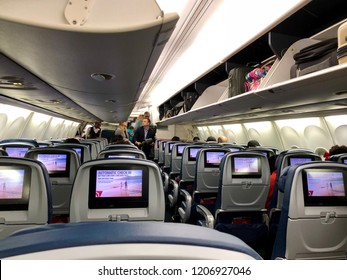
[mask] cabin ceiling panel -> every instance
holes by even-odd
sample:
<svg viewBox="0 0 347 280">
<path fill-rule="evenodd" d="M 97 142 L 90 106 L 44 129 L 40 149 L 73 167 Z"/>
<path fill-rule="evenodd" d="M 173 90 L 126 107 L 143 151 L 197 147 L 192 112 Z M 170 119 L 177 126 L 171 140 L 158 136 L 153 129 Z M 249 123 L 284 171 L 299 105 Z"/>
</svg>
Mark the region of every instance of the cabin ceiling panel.
<svg viewBox="0 0 347 280">
<path fill-rule="evenodd" d="M 29 105 L 39 107 L 58 114 L 79 120 L 93 121 L 98 118 L 90 113 L 67 97 L 60 93 L 52 87 L 17 64 L 2 54 L 0 52 L 0 95 Z"/>
</svg>

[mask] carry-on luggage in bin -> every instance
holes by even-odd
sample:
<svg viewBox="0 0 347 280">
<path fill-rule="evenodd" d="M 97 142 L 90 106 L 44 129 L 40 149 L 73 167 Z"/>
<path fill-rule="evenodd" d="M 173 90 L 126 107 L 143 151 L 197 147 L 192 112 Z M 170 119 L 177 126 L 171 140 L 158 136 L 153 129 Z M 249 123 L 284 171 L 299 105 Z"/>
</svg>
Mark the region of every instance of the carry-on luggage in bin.
<svg viewBox="0 0 347 280">
<path fill-rule="evenodd" d="M 290 70 L 290 77 L 293 78 L 301 76 L 321 70 L 325 69 L 338 64 L 337 57 L 337 38 L 331 38 L 314 44 L 309 46 L 302 49 L 297 53 L 293 56 L 295 63 Z"/>
<path fill-rule="evenodd" d="M 238 95 L 245 92 L 245 88 L 244 84 L 246 80 L 245 78 L 246 74 L 250 72 L 250 71 L 255 68 L 252 67 L 246 66 L 238 66 L 230 70 L 228 78 L 229 85 L 228 86 L 228 98 Z"/>
<path fill-rule="evenodd" d="M 347 22 L 343 24 L 338 28 L 338 44 L 337 55 L 338 63 L 340 64 L 347 63 Z"/>
</svg>

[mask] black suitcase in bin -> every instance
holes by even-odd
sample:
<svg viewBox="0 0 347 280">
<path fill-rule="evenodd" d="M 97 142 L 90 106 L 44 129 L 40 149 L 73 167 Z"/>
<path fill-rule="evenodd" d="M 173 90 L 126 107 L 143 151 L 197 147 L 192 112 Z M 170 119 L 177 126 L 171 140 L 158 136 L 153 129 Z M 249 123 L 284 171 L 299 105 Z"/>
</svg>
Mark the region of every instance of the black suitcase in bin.
<svg viewBox="0 0 347 280">
<path fill-rule="evenodd" d="M 246 80 L 245 77 L 247 73 L 248 73 L 255 68 L 248 66 L 238 66 L 230 70 L 228 78 L 228 98 L 244 93 L 245 93 L 245 88 L 244 84 Z"/>
</svg>

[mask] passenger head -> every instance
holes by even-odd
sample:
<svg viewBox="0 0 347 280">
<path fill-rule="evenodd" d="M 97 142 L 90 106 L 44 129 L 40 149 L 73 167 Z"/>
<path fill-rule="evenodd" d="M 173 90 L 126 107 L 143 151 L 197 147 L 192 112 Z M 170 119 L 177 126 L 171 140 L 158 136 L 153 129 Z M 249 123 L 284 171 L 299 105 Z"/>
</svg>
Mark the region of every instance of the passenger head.
<svg viewBox="0 0 347 280">
<path fill-rule="evenodd" d="M 64 143 L 80 143 L 80 141 L 78 139 L 74 138 L 68 138 L 64 140 Z"/>
<path fill-rule="evenodd" d="M 144 117 L 145 118 L 146 118 L 150 119 L 150 114 L 147 110 L 146 113 L 145 111 L 143 115 Z"/>
<path fill-rule="evenodd" d="M 176 136 L 173 136 L 171 140 L 172 141 L 180 141 L 180 137 Z"/>
<path fill-rule="evenodd" d="M 119 122 L 119 127 L 124 128 L 126 128 L 128 124 L 128 122 L 126 121 L 123 121 Z"/>
<path fill-rule="evenodd" d="M 212 136 L 209 136 L 206 140 L 206 142 L 216 142 L 216 138 Z"/>
<path fill-rule="evenodd" d="M 149 118 L 145 118 L 142 120 L 142 124 L 144 128 L 148 128 L 149 127 L 151 122 Z"/>
<path fill-rule="evenodd" d="M 220 136 L 219 138 L 218 136 L 217 142 L 219 143 L 223 143 L 228 142 L 228 138 L 225 136 Z"/>
<path fill-rule="evenodd" d="M 200 140 L 201 139 L 197 136 L 196 135 L 193 139 L 193 142 L 199 142 Z"/>
<path fill-rule="evenodd" d="M 259 142 L 256 140 L 251 140 L 247 143 L 247 147 L 249 148 L 252 147 L 256 147 L 260 146 Z"/>
<path fill-rule="evenodd" d="M 344 153 L 347 153 L 347 147 L 344 145 L 338 146 L 340 145 L 336 145 L 332 146 L 329 150 L 329 154 L 330 156 Z"/>
<path fill-rule="evenodd" d="M 94 123 L 94 127 L 96 128 L 100 128 L 101 126 L 101 122 L 98 122 L 98 121 Z"/>
</svg>

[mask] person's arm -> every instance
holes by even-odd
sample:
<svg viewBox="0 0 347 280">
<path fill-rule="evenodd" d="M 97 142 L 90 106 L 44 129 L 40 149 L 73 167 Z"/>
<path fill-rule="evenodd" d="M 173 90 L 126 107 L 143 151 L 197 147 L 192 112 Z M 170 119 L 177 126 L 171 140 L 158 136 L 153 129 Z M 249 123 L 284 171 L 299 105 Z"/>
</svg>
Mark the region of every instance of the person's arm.
<svg viewBox="0 0 347 280">
<path fill-rule="evenodd" d="M 140 140 L 139 142 L 140 138 L 140 134 L 139 136 L 140 132 L 140 129 L 137 129 L 134 134 L 133 143 L 134 141 L 135 145 L 140 146 L 141 144 Z"/>
</svg>

